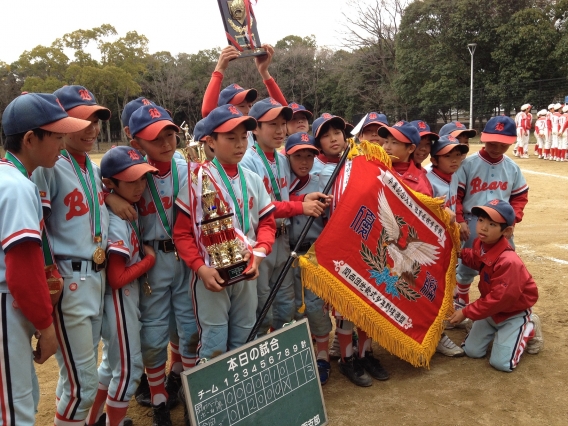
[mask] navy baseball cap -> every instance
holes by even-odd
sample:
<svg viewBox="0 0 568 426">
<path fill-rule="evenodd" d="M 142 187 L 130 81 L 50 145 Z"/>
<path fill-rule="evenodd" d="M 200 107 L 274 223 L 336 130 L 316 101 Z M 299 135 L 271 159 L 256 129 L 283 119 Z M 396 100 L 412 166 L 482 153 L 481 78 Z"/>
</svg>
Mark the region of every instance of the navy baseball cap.
<svg viewBox="0 0 568 426">
<path fill-rule="evenodd" d="M 389 134 L 393 136 L 397 141 L 405 143 L 409 143 L 413 144 L 417 146 L 420 142 L 420 135 L 416 127 L 410 123 L 406 121 L 399 121 L 391 127 L 386 126 L 379 128 L 378 134 L 385 139 Z"/>
<path fill-rule="evenodd" d="M 157 169 L 146 162 L 143 155 L 135 149 L 129 146 L 118 146 L 112 148 L 103 155 L 100 165 L 102 177 L 107 178 L 114 178 L 121 181 L 132 182 L 138 179 L 146 173 L 158 173 Z"/>
<path fill-rule="evenodd" d="M 71 117 L 86 119 L 94 113 L 95 113 L 99 119 L 105 121 L 110 119 L 111 115 L 111 111 L 107 108 L 97 104 L 95 97 L 89 90 L 82 86 L 76 85 L 69 86 L 64 86 L 53 93 L 60 101 L 63 107 Z"/>
<path fill-rule="evenodd" d="M 194 142 L 195 141 L 201 141 L 208 135 L 213 132 L 207 130 L 207 123 L 206 119 L 200 119 L 196 124 L 194 128 L 193 135 Z"/>
<path fill-rule="evenodd" d="M 139 108 L 146 105 L 155 105 L 155 103 L 151 101 L 144 97 L 138 97 L 138 98 L 127 103 L 125 106 L 121 116 L 121 119 L 123 126 L 129 126 L 130 116 Z"/>
<path fill-rule="evenodd" d="M 293 112 L 291 108 L 287 106 L 284 106 L 276 101 L 274 98 L 269 97 L 255 103 L 252 107 L 249 112 L 249 116 L 254 117 L 258 122 L 262 122 L 271 121 L 277 118 L 281 113 L 284 119 L 288 121 L 292 118 Z"/>
<path fill-rule="evenodd" d="M 219 97 L 218 102 L 218 106 L 230 104 L 235 105 L 241 104 L 243 101 L 254 102 L 258 95 L 256 89 L 248 89 L 246 90 L 237 84 L 231 84 L 221 91 Z"/>
<path fill-rule="evenodd" d="M 386 115 L 375 112 L 370 112 L 366 117 L 364 122 L 361 128 L 361 132 L 366 126 L 373 124 L 377 124 L 382 127 L 383 126 L 388 126 L 388 121 Z"/>
<path fill-rule="evenodd" d="M 497 116 L 490 119 L 486 124 L 480 138 L 482 142 L 497 142 L 507 144 L 512 144 L 516 142 L 517 138 L 515 121 L 511 118 L 506 116 Z"/>
<path fill-rule="evenodd" d="M 482 206 L 477 206 L 472 208 L 472 214 L 479 216 L 481 211 L 485 211 L 490 217 L 494 222 L 501 223 L 506 223 L 508 226 L 512 226 L 515 222 L 515 214 L 514 210 L 511 205 L 507 202 L 502 200 L 494 199 Z"/>
<path fill-rule="evenodd" d="M 328 113 L 324 113 L 315 120 L 312 125 L 312 132 L 315 138 L 318 138 L 321 129 L 323 125 L 327 123 L 334 124 L 339 128 L 345 130 L 346 126 L 346 122 L 340 117 Z"/>
<path fill-rule="evenodd" d="M 453 121 L 445 125 L 440 129 L 439 136 L 450 134 L 455 137 L 457 137 L 465 132 L 469 138 L 473 138 L 477 135 L 477 131 L 473 129 L 467 129 L 464 124 L 458 121 Z"/>
<path fill-rule="evenodd" d="M 29 93 L 25 92 L 10 102 L 5 109 L 2 116 L 2 125 L 4 132 L 7 136 L 23 133 L 35 129 L 40 128 L 47 131 L 57 133 L 75 133 L 88 127 L 91 123 L 88 121 L 69 116 L 55 95 L 40 93 Z"/>
<path fill-rule="evenodd" d="M 293 115 L 297 113 L 301 113 L 305 114 L 307 119 L 309 120 L 313 117 L 313 113 L 306 109 L 305 106 L 293 102 L 288 104 L 288 107 L 292 109 Z"/>
<path fill-rule="evenodd" d="M 214 132 L 221 133 L 229 132 L 242 123 L 244 124 L 247 131 L 254 130 L 257 126 L 257 122 L 255 118 L 250 116 L 245 116 L 233 105 L 228 104 L 216 108 L 204 119 L 203 136 L 207 136 Z"/>
<path fill-rule="evenodd" d="M 315 155 L 319 155 L 319 151 L 315 145 L 315 138 L 304 132 L 301 132 L 290 135 L 288 138 L 285 145 L 285 154 L 290 155 L 302 149 L 309 149 L 314 151 Z"/>
<path fill-rule="evenodd" d="M 440 136 L 432 131 L 427 123 L 421 120 L 415 120 L 410 122 L 414 127 L 416 127 L 419 132 L 419 134 L 421 138 L 425 136 L 431 136 L 432 139 L 437 140 L 438 140 Z"/>
<path fill-rule="evenodd" d="M 180 132 L 178 126 L 174 124 L 170 116 L 165 109 L 159 106 L 150 104 L 139 108 L 131 115 L 129 122 L 129 128 L 132 138 L 136 136 L 149 141 L 155 140 L 163 129 L 170 126 L 175 128 L 176 132 Z"/>
<path fill-rule="evenodd" d="M 431 150 L 431 156 L 437 156 L 444 155 L 456 148 L 463 154 L 469 152 L 469 146 L 464 144 L 460 144 L 457 138 L 451 135 L 444 135 L 437 140 L 433 142 Z"/>
</svg>

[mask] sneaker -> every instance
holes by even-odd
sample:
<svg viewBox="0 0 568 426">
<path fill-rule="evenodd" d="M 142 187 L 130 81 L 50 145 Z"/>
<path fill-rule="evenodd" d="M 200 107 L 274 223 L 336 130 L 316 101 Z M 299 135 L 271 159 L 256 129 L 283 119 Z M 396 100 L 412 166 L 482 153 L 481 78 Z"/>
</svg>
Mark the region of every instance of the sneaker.
<svg viewBox="0 0 568 426">
<path fill-rule="evenodd" d="M 138 387 L 135 392 L 135 398 L 138 404 L 145 407 L 152 407 L 151 400 L 151 394 L 146 374 L 142 374 L 140 383 Z"/>
<path fill-rule="evenodd" d="M 473 321 L 471 319 L 467 319 L 462 323 L 465 323 L 465 329 L 468 334 L 470 333 L 473 325 Z"/>
<path fill-rule="evenodd" d="M 152 418 L 153 418 L 152 422 L 152 426 L 172 426 L 171 418 L 170 415 L 170 411 L 168 407 L 165 402 L 163 402 L 157 406 L 153 406 Z"/>
<path fill-rule="evenodd" d="M 329 362 L 325 360 L 321 359 L 317 359 L 317 365 L 321 386 L 325 385 L 328 381 L 330 376 L 331 370 L 331 366 Z"/>
<path fill-rule="evenodd" d="M 462 348 L 458 346 L 452 341 L 449 338 L 446 334 L 442 334 L 442 336 L 436 348 L 436 352 L 438 352 L 446 356 L 451 357 L 461 357 L 465 355 L 465 354 Z"/>
<path fill-rule="evenodd" d="M 517 149 L 515 149 L 514 148 L 513 153 L 515 157 L 519 157 L 519 155 Z"/>
<path fill-rule="evenodd" d="M 526 159 L 530 158 L 529 157 L 529 154 L 523 154 L 521 157 L 521 158 Z"/>
<path fill-rule="evenodd" d="M 181 378 L 180 374 L 171 371 L 168 375 L 165 380 L 165 389 L 168 394 L 168 398 L 167 403 L 169 408 L 171 409 L 175 407 L 179 404 L 178 393 L 181 386 Z"/>
<path fill-rule="evenodd" d="M 332 358 L 340 358 L 341 354 L 340 347 L 338 339 L 337 332 L 336 332 L 333 340 L 332 345 L 329 351 L 329 357 Z"/>
<path fill-rule="evenodd" d="M 544 343 L 543 339 L 541 322 L 539 317 L 536 313 L 531 314 L 531 319 L 534 325 L 534 337 L 527 342 L 526 352 L 530 354 L 537 354 L 543 349 Z"/>
<path fill-rule="evenodd" d="M 365 387 L 372 386 L 372 380 L 371 376 L 367 374 L 360 362 L 352 356 L 344 360 L 340 359 L 338 363 L 340 372 L 344 375 L 353 383 L 358 386 Z"/>
<path fill-rule="evenodd" d="M 380 381 L 384 381 L 389 379 L 389 375 L 387 371 L 383 367 L 378 359 L 374 357 L 372 352 L 366 352 L 364 357 L 361 359 L 359 361 L 365 370 L 369 375 L 375 379 Z"/>
<path fill-rule="evenodd" d="M 106 417 L 108 416 L 104 412 L 94 425 L 95 426 L 106 426 Z M 133 426 L 133 421 L 130 417 L 125 417 L 123 420 L 122 425 L 125 426 Z"/>
</svg>

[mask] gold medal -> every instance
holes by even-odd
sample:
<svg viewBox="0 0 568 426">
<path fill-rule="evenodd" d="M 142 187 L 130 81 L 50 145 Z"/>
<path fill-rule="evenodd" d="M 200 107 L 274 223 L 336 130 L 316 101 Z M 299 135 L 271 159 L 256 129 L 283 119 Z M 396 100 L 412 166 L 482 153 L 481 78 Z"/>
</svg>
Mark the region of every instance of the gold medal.
<svg viewBox="0 0 568 426">
<path fill-rule="evenodd" d="M 55 277 L 51 277 L 47 279 L 47 283 L 49 291 L 51 295 L 58 293 L 61 289 L 61 280 Z"/>
<path fill-rule="evenodd" d="M 152 291 L 150 285 L 147 280 L 147 275 L 146 275 L 144 284 L 143 285 L 144 294 L 147 296 L 151 295 Z"/>
<path fill-rule="evenodd" d="M 106 257 L 105 252 L 101 247 L 97 247 L 94 252 L 92 257 L 95 264 L 100 265 L 104 263 Z"/>
</svg>

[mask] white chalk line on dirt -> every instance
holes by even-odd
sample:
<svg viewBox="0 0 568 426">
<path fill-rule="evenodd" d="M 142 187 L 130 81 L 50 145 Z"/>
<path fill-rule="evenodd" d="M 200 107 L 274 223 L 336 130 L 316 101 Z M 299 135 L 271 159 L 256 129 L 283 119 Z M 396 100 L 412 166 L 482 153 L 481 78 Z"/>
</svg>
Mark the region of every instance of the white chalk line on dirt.
<svg viewBox="0 0 568 426">
<path fill-rule="evenodd" d="M 568 176 L 563 176 L 541 172 L 534 171 L 522 168 L 521 167 L 521 172 L 524 173 L 540 175 L 558 178 L 568 180 Z"/>
<path fill-rule="evenodd" d="M 516 247 L 517 251 L 519 251 L 526 255 L 532 256 L 536 259 L 544 259 L 563 265 L 568 265 L 568 261 L 565 260 L 552 257 L 535 255 L 536 251 L 535 250 L 531 250 L 528 245 L 517 244 Z"/>
</svg>

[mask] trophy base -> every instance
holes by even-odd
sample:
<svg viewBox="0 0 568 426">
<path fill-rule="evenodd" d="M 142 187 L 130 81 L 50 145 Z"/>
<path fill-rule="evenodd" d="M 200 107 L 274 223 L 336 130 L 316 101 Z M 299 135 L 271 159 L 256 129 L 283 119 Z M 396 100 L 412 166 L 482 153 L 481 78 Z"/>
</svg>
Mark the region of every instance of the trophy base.
<svg viewBox="0 0 568 426">
<path fill-rule="evenodd" d="M 241 52 L 239 57 L 235 58 L 236 61 L 236 59 L 240 59 L 254 57 L 267 55 L 266 51 L 264 50 L 246 50 L 242 52 Z"/>
<path fill-rule="evenodd" d="M 227 267 L 221 268 L 217 268 L 218 273 L 224 281 L 224 283 L 220 285 L 224 287 L 230 286 L 248 278 L 243 273 L 246 269 L 249 262 L 243 261 Z"/>
</svg>

